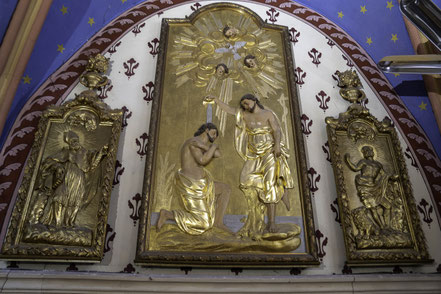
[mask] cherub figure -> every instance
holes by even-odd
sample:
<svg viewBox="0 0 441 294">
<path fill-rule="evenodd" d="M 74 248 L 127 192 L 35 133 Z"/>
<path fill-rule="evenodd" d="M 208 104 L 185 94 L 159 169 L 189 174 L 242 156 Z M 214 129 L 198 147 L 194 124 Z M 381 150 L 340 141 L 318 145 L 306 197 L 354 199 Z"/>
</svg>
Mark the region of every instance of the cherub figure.
<svg viewBox="0 0 441 294">
<path fill-rule="evenodd" d="M 236 37 L 239 33 L 239 30 L 236 28 L 232 26 L 226 25 L 222 31 L 224 36 L 228 39 Z"/>
<path fill-rule="evenodd" d="M 255 56 L 250 54 L 248 55 L 244 58 L 244 65 L 249 68 L 257 68 L 257 61 Z"/>
</svg>

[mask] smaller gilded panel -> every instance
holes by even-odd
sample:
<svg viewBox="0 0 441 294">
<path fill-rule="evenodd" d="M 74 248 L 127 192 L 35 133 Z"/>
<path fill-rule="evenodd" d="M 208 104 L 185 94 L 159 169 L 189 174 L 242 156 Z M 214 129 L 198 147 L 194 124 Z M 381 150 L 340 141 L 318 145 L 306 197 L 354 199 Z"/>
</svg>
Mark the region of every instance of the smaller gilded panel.
<svg viewBox="0 0 441 294">
<path fill-rule="evenodd" d="M 361 104 L 366 94 L 360 89 L 361 84 L 356 73 L 352 71 L 348 71 L 339 74 L 340 95 L 351 103 L 346 112 L 341 113 L 338 118 L 327 117 L 326 122 L 331 155 L 338 194 L 339 205 L 341 213 L 348 265 L 415 264 L 430 262 L 423 233 L 421 229 L 404 158 L 401 149 L 397 134 L 389 119 L 385 118 L 381 123 Z"/>
<path fill-rule="evenodd" d="M 107 78 L 101 76 L 98 71 L 88 67 L 88 71 L 80 79 L 91 89 L 81 93 L 73 100 L 61 106 L 50 108 L 43 113 L 27 165 L 1 253 L 3 259 L 15 260 L 88 261 L 100 261 L 102 257 L 106 224 L 119 136 L 121 127 L 122 110 L 112 110 L 97 98 L 93 89 L 107 82 Z M 104 57 L 98 55 L 97 59 Z"/>
</svg>

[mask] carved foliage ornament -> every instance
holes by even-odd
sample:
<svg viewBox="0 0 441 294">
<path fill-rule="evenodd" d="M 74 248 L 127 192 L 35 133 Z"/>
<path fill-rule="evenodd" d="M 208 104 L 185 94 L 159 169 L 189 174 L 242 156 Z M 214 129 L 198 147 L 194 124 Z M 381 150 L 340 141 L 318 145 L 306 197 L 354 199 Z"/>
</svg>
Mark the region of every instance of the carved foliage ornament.
<svg viewBox="0 0 441 294">
<path fill-rule="evenodd" d="M 405 162 L 396 131 L 387 117 L 381 123 L 360 104 L 365 96 L 364 92 L 360 90 L 361 84 L 355 71 L 347 71 L 339 74 L 341 91 L 341 96 L 352 103 L 345 112 L 341 113 L 338 118 L 326 117 L 328 137 L 337 189 L 348 264 L 352 266 L 360 265 L 397 264 L 415 264 L 431 262 L 414 200 Z"/>
</svg>

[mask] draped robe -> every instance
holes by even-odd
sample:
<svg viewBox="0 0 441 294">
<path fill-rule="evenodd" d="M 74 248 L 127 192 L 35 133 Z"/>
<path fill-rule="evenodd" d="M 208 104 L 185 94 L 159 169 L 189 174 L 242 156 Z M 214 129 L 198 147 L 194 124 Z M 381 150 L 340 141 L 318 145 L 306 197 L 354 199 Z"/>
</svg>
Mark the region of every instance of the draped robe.
<svg viewBox="0 0 441 294">
<path fill-rule="evenodd" d="M 283 134 L 281 140 L 281 154 L 277 159 L 273 151 L 274 144 L 273 129 L 269 126 L 252 129 L 247 128 L 246 124 L 243 117 L 243 110 L 238 110 L 236 114 L 235 141 L 235 146 L 236 150 L 245 162 L 242 171 L 242 175 L 247 175 L 241 179 L 240 187 L 245 188 L 253 188 L 257 190 L 259 199 L 264 203 L 277 203 L 282 199 L 285 189 L 294 188 L 294 183 L 289 166 L 287 162 L 288 154 L 285 146 Z"/>
<path fill-rule="evenodd" d="M 173 210 L 174 219 L 181 230 L 192 235 L 200 235 L 212 227 L 214 223 L 215 213 L 215 198 L 214 181 L 210 173 L 204 168 L 204 177 L 198 180 L 192 179 L 184 175 L 180 168 L 176 175 L 176 185 L 177 191 L 180 196 L 183 206 L 186 210 Z"/>
</svg>

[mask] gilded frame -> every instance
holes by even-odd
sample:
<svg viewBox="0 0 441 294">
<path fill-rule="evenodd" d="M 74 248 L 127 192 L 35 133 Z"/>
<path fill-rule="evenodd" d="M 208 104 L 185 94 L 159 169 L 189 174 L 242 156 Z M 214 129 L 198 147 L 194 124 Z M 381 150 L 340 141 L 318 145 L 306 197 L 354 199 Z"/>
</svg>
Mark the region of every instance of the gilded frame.
<svg viewBox="0 0 441 294">
<path fill-rule="evenodd" d="M 422 230 L 413 195 L 406 164 L 396 130 L 391 122 L 387 117 L 382 121 L 378 121 L 369 111 L 360 104 L 351 104 L 347 111 L 340 114 L 338 118 L 326 117 L 328 139 L 337 192 L 345 245 L 347 262 L 349 266 L 407 265 L 414 265 L 432 262 L 429 255 L 424 234 Z M 363 198 L 361 188 L 357 188 L 357 179 L 360 175 L 349 168 L 345 156 L 350 154 L 351 161 L 363 160 L 363 146 L 370 146 L 374 152 L 373 160 L 381 163 L 386 174 L 400 176 L 395 180 L 399 188 L 397 193 L 400 200 L 392 200 L 392 202 L 398 203 L 404 213 L 402 220 L 404 230 L 409 236 L 406 246 L 396 241 L 387 242 L 395 239 L 399 234 L 379 228 L 369 212 L 368 206 L 369 198 Z M 354 91 L 355 88 L 348 88 L 347 92 Z M 364 96 L 362 91 L 355 89 Z M 369 229 L 370 233 L 362 232 Z M 373 240 L 378 242 L 376 246 Z M 397 215 L 396 219 L 400 219 Z"/>
<path fill-rule="evenodd" d="M 311 200 L 307 176 L 307 167 L 303 139 L 300 124 L 300 112 L 294 76 L 294 62 L 289 41 L 289 33 L 286 27 L 268 24 L 253 12 L 246 8 L 238 5 L 226 3 L 221 3 L 204 6 L 185 19 L 164 19 L 162 23 L 158 58 L 157 63 L 155 83 L 155 92 L 152 106 L 146 164 L 144 177 L 143 196 L 138 236 L 137 252 L 135 263 L 142 265 L 157 266 L 187 266 L 210 267 L 298 267 L 315 266 L 319 264 L 314 233 L 315 232 Z M 301 193 L 300 197 L 302 215 L 305 252 L 299 253 L 255 253 L 251 252 L 231 253 L 219 253 L 213 252 L 149 250 L 149 235 L 154 225 L 152 221 L 152 207 L 155 200 L 155 196 L 152 190 L 158 170 L 158 150 L 160 130 L 165 127 L 160 124 L 164 110 L 162 106 L 164 99 L 164 82 L 167 53 L 171 46 L 168 42 L 170 26 L 174 24 L 190 24 L 207 11 L 233 11 L 249 16 L 262 28 L 266 29 L 277 30 L 281 35 L 289 96 L 289 117 L 292 123 L 291 129 L 295 142 L 296 157 L 298 169 L 297 173 L 299 189 Z"/>
<path fill-rule="evenodd" d="M 94 92 L 89 90 L 77 95 L 75 99 L 63 105 L 50 107 L 42 114 L 31 151 L 25 167 L 24 174 L 2 249 L 0 259 L 12 260 L 43 261 L 58 262 L 100 262 L 103 256 L 105 241 L 107 220 L 119 138 L 122 121 L 122 110 L 112 110 L 103 102 L 99 100 Z M 40 215 L 32 221 L 32 215 L 38 202 L 41 197 L 38 179 L 42 177 L 42 166 L 48 159 L 55 158 L 67 148 L 67 142 L 63 142 L 63 138 L 70 131 L 75 133 L 82 147 L 79 151 L 89 158 L 95 158 L 97 166 L 94 170 L 98 172 L 89 177 L 100 178 L 94 185 L 94 190 L 82 195 L 81 202 L 87 197 L 87 206 L 80 202 L 80 210 L 75 216 L 69 225 L 56 223 L 53 217 L 51 222 L 43 225 L 41 220 L 46 213 Z M 52 193 L 44 202 L 45 207 L 53 204 L 56 191 Z M 76 161 L 68 155 L 69 159 L 60 162 L 65 168 L 63 175 L 67 173 L 67 162 Z M 89 171 L 93 168 L 87 167 L 88 171 L 82 180 L 89 176 Z M 56 240 L 61 236 L 66 238 Z M 77 241 L 83 237 L 84 241 Z"/>
</svg>

